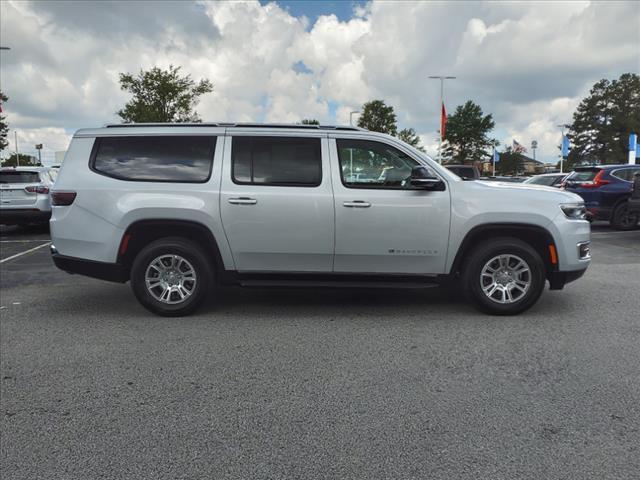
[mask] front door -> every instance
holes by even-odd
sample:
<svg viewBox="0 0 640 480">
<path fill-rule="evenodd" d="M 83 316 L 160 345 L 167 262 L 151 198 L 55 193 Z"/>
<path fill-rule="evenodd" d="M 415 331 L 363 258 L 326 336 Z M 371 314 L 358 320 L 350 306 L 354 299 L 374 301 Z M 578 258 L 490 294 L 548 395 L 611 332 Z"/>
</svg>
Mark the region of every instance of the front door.
<svg viewBox="0 0 640 480">
<path fill-rule="evenodd" d="M 450 196 L 448 188 L 443 191 L 429 191 L 416 189 L 409 184 L 412 167 L 422 164 L 408 154 L 389 144 L 376 140 L 364 140 L 353 138 L 330 139 L 330 148 L 333 171 L 334 196 L 336 217 L 336 237 L 334 267 L 335 272 L 404 274 L 422 274 L 427 275 L 444 273 L 449 234 L 450 208 Z"/>
<path fill-rule="evenodd" d="M 222 222 L 238 271 L 273 272 L 330 272 L 332 268 L 334 240 L 334 211 L 326 135 L 309 133 L 306 137 L 235 134 L 225 141 L 225 148 L 220 199 Z"/>
</svg>

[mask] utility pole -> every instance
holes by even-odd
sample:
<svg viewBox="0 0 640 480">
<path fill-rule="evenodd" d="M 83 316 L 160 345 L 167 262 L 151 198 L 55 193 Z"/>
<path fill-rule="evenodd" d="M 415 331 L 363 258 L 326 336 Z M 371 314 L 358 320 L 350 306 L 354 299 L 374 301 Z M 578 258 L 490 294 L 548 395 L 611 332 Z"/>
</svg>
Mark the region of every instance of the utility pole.
<svg viewBox="0 0 640 480">
<path fill-rule="evenodd" d="M 349 115 L 350 119 L 350 126 L 353 126 L 353 123 L 352 118 L 354 114 L 358 114 L 361 112 L 357 111 L 351 111 Z"/>
<path fill-rule="evenodd" d="M 438 109 L 440 121 L 440 125 L 442 125 L 442 110 L 444 103 L 444 81 L 448 79 L 454 79 L 457 77 L 451 76 L 428 76 L 429 79 L 440 79 L 440 103 Z M 439 136 L 438 159 L 438 163 L 442 163 L 442 132 L 440 127 L 439 132 Z"/>
</svg>

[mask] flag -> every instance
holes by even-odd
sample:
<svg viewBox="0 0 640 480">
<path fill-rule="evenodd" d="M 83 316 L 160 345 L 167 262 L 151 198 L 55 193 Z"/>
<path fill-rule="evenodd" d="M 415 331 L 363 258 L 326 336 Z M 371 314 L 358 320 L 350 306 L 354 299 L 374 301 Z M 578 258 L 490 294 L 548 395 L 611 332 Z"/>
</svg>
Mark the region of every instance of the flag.
<svg viewBox="0 0 640 480">
<path fill-rule="evenodd" d="M 500 155 L 498 151 L 496 150 L 494 150 L 493 155 L 493 161 L 494 163 L 498 163 L 500 160 Z"/>
<path fill-rule="evenodd" d="M 513 153 L 521 154 L 522 153 L 526 153 L 526 148 L 514 139 L 512 143 L 512 147 Z"/>
<path fill-rule="evenodd" d="M 630 152 L 638 150 L 637 149 L 638 144 L 637 139 L 637 135 L 633 133 L 631 133 L 629 137 L 629 150 Z"/>
<path fill-rule="evenodd" d="M 567 158 L 569 153 L 570 147 L 570 143 L 568 137 L 565 135 L 563 135 L 562 142 L 562 156 L 563 158 Z"/>
<path fill-rule="evenodd" d="M 441 138 L 443 140 L 445 139 L 446 129 L 447 117 L 444 103 L 442 103 L 441 114 L 440 128 Z"/>
</svg>

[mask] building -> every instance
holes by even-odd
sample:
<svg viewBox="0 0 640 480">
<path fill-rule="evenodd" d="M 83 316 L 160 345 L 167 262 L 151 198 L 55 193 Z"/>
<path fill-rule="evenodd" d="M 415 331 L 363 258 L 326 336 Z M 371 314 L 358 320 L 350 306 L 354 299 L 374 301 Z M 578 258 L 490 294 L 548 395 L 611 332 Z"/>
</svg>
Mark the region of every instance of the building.
<svg viewBox="0 0 640 480">
<path fill-rule="evenodd" d="M 546 169 L 545 168 L 545 164 L 542 162 L 534 159 L 520 153 L 521 161 L 521 171 L 526 174 L 540 174 L 545 173 Z"/>
</svg>

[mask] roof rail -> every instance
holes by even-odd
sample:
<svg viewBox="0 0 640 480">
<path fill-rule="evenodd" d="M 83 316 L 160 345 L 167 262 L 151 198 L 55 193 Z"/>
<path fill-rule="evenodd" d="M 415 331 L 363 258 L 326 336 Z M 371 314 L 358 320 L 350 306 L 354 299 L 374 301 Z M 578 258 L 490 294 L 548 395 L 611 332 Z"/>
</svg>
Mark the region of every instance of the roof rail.
<svg viewBox="0 0 640 480">
<path fill-rule="evenodd" d="M 103 126 L 106 128 L 124 128 L 147 127 L 178 127 L 182 126 L 195 127 L 232 127 L 255 128 L 271 128 L 294 129 L 321 130 L 361 131 L 365 130 L 355 126 L 334 125 L 309 125 L 305 124 L 251 123 L 218 123 L 205 122 L 201 123 L 136 123 L 114 124 L 107 124 Z"/>
</svg>

